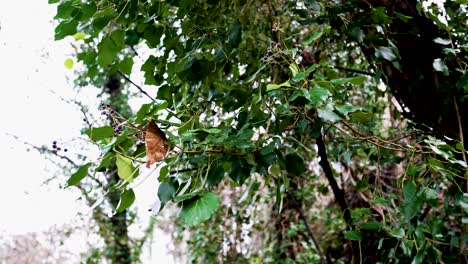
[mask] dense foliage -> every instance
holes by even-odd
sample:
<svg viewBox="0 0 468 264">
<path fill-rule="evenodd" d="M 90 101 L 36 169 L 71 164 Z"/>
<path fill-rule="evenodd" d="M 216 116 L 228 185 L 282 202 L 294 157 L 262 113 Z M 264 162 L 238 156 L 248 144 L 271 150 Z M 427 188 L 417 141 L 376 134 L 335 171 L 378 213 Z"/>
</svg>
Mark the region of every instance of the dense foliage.
<svg viewBox="0 0 468 264">
<path fill-rule="evenodd" d="M 86 163 L 67 181 L 69 185 L 77 185 L 89 172 L 105 173 L 116 168 L 119 176 L 109 192 L 121 194 L 115 212 L 124 212 L 136 198 L 131 188 L 144 161 L 145 147 L 139 140 L 149 119 L 155 120 L 168 139 L 169 153 L 159 165 L 160 184 L 154 195 L 161 203 L 153 210 L 172 213 L 176 204 L 178 216 L 171 217 L 175 239 L 186 240 L 186 253 L 190 261 L 197 263 L 234 262 L 267 263 L 300 263 L 337 262 L 454 263 L 465 261 L 467 193 L 466 146 L 462 136 L 466 128 L 468 78 L 467 69 L 467 5 L 460 1 L 447 2 L 443 9 L 417 1 L 259 1 L 251 0 L 215 1 L 176 1 L 48 0 L 57 5 L 56 40 L 73 35 L 79 72 L 76 85 L 102 87 L 107 125 L 92 124 L 82 132 L 103 150 L 100 164 Z M 130 93 L 120 91 L 123 81 L 149 99 L 135 114 L 124 109 Z M 147 94 L 146 86 L 158 86 L 156 94 Z M 141 72 L 145 87 L 137 84 Z"/>
</svg>

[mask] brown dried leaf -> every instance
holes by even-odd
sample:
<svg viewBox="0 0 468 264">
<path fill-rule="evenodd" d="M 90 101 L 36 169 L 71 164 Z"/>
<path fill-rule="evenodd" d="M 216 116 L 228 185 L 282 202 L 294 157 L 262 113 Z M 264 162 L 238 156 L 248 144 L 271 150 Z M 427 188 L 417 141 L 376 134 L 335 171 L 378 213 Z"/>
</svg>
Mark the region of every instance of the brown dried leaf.
<svg viewBox="0 0 468 264">
<path fill-rule="evenodd" d="M 149 119 L 146 129 L 145 141 L 146 149 L 147 160 L 146 167 L 150 167 L 154 163 L 160 161 L 164 159 L 168 151 L 167 139 L 165 135 L 153 120 Z"/>
</svg>

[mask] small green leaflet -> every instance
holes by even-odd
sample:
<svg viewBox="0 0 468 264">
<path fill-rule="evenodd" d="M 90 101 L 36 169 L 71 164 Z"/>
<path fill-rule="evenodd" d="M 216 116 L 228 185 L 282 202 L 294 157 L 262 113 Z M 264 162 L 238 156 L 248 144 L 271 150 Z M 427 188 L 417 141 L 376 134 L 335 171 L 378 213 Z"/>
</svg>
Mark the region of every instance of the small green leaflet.
<svg viewBox="0 0 468 264">
<path fill-rule="evenodd" d="M 176 179 L 173 179 L 168 182 L 163 182 L 159 185 L 158 192 L 158 197 L 161 203 L 161 208 L 175 196 L 178 187 L 178 183 Z"/>
<path fill-rule="evenodd" d="M 286 168 L 289 173 L 296 175 L 302 175 L 306 170 L 305 162 L 304 161 L 302 157 L 295 153 L 291 153 L 285 156 L 286 163 Z"/>
<path fill-rule="evenodd" d="M 266 68 L 266 65 L 264 64 L 247 80 L 247 83 L 249 83 L 255 80 L 256 77 L 258 73 L 262 71 L 262 70 Z"/>
<path fill-rule="evenodd" d="M 340 85 L 348 82 L 355 85 L 360 84 L 367 80 L 367 77 L 363 76 L 357 76 L 359 77 L 344 78 L 334 79 L 330 81 L 332 84 L 336 85 Z"/>
<path fill-rule="evenodd" d="M 132 160 L 117 153 L 116 157 L 116 161 L 118 176 L 122 179 L 127 182 L 130 182 L 134 178 L 133 176 L 137 174 L 137 170 L 133 165 Z"/>
<path fill-rule="evenodd" d="M 131 189 L 130 189 L 123 191 L 121 194 L 119 202 L 115 210 L 114 214 L 117 213 L 119 213 L 130 207 L 134 202 L 135 200 L 135 195 L 133 190 Z"/>
<path fill-rule="evenodd" d="M 297 82 L 305 78 L 312 72 L 320 66 L 319 64 L 315 64 L 311 66 L 306 70 L 307 71 L 296 73 L 292 79 L 292 81 Z"/>
<path fill-rule="evenodd" d="M 89 167 L 93 164 L 91 163 L 86 163 L 78 168 L 78 170 L 73 174 L 72 175 L 67 182 L 67 187 L 69 186 L 73 186 L 77 185 L 80 181 L 88 175 L 88 173 Z"/>
<path fill-rule="evenodd" d="M 73 37 L 76 41 L 80 40 L 84 40 L 86 38 L 86 34 L 82 32 L 78 32 L 74 34 Z"/>
<path fill-rule="evenodd" d="M 179 202 L 186 201 L 184 200 L 189 200 L 197 196 L 200 196 L 204 194 L 204 192 L 202 191 L 198 191 L 190 193 L 189 193 L 177 196 L 178 197 L 174 197 L 174 201 L 178 203 Z"/>
<path fill-rule="evenodd" d="M 68 58 L 64 61 L 64 65 L 68 70 L 69 68 L 69 70 L 73 68 L 74 63 L 73 59 L 69 58 Z"/>
<path fill-rule="evenodd" d="M 355 230 L 351 230 L 353 231 L 349 231 L 344 234 L 344 236 L 346 239 L 353 240 L 358 240 L 358 241 L 362 239 L 362 236 L 360 232 Z"/>
<path fill-rule="evenodd" d="M 218 197 L 214 194 L 210 192 L 206 192 L 201 196 L 196 197 L 192 199 L 184 201 L 179 216 L 188 226 L 192 226 L 200 223 L 204 221 L 208 220 L 218 207 L 220 203 Z"/>
<path fill-rule="evenodd" d="M 124 46 L 124 40 L 125 34 L 123 30 L 115 30 L 109 37 L 104 37 L 101 41 L 97 46 L 98 51 L 98 55 L 97 62 L 102 66 L 106 66 L 112 63 L 116 58 L 118 54 Z"/>
<path fill-rule="evenodd" d="M 405 235 L 405 233 L 404 229 L 400 228 L 396 228 L 398 229 L 393 229 L 390 231 L 390 235 L 396 238 L 402 239 Z"/>
<path fill-rule="evenodd" d="M 309 92 L 313 104 L 316 105 L 322 103 L 330 94 L 329 90 L 327 89 L 316 85 L 314 88 L 310 89 Z"/>
<path fill-rule="evenodd" d="M 281 84 L 268 84 L 267 87 L 267 91 L 275 90 L 280 88 L 283 87 L 291 87 L 291 86 L 287 80 L 286 82 L 285 82 Z"/>
<path fill-rule="evenodd" d="M 415 183 L 411 181 L 409 181 L 404 184 L 403 189 L 403 193 L 404 201 L 402 211 L 407 221 L 411 220 L 412 218 L 416 216 L 421 209 L 423 204 L 423 200 L 418 197 L 417 194 L 417 189 Z"/>
<path fill-rule="evenodd" d="M 112 127 L 108 126 L 102 126 L 104 127 L 92 128 L 86 129 L 84 133 L 89 136 L 89 138 L 95 141 L 103 140 L 103 139 L 112 137 L 114 134 Z"/>
<path fill-rule="evenodd" d="M 374 221 L 369 221 L 371 222 L 366 222 L 362 224 L 362 228 L 364 229 L 373 230 L 379 230 L 381 227 L 382 226 L 380 222 Z"/>
<path fill-rule="evenodd" d="M 360 108 L 360 107 L 355 106 L 348 104 L 345 105 L 335 106 L 335 109 L 340 113 L 344 115 L 346 115 L 350 113 L 355 112 L 361 109 Z"/>
<path fill-rule="evenodd" d="M 319 31 L 317 32 L 315 32 L 308 38 L 302 43 L 305 45 L 309 45 L 316 40 L 322 36 L 323 32 Z"/>
</svg>

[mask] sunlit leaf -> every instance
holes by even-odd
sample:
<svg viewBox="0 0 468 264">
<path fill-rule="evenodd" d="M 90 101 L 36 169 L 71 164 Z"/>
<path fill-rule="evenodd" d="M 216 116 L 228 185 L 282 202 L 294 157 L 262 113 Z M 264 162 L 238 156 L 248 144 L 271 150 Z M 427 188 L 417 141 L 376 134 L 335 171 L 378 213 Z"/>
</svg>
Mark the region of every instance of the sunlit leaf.
<svg viewBox="0 0 468 264">
<path fill-rule="evenodd" d="M 74 39 L 78 41 L 78 40 L 82 40 L 86 38 L 86 34 L 82 32 L 78 32 L 73 35 Z"/>
<path fill-rule="evenodd" d="M 72 69 L 74 64 L 74 63 L 73 59 L 69 58 L 67 58 L 64 62 L 64 66 L 68 69 Z"/>
<path fill-rule="evenodd" d="M 267 91 L 275 90 L 280 88 L 283 87 L 291 87 L 291 86 L 287 80 L 286 82 L 279 84 L 268 84 L 267 87 Z"/>
<path fill-rule="evenodd" d="M 117 172 L 119 177 L 125 181 L 127 182 L 131 182 L 132 181 L 134 177 L 138 175 L 137 169 L 133 166 L 133 164 L 132 160 L 126 157 L 119 154 L 117 154 L 116 157 Z"/>
<path fill-rule="evenodd" d="M 338 121 L 341 120 L 341 117 L 339 116 L 330 109 L 328 108 L 319 108 L 318 111 L 318 115 L 323 121 L 332 122 L 334 122 L 333 123 Z"/>
</svg>

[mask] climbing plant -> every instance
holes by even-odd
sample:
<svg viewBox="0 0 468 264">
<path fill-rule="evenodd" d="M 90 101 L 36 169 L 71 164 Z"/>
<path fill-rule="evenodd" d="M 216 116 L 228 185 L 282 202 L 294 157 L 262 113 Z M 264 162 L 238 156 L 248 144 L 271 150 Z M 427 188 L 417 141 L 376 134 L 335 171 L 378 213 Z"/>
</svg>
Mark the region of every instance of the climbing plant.
<svg viewBox="0 0 468 264">
<path fill-rule="evenodd" d="M 103 1 L 48 0 L 57 6 L 55 39 L 69 38 L 76 47 L 77 87 L 92 85 L 105 88 L 112 98 L 113 88 L 108 81 L 110 76 L 148 100 L 133 113 L 121 113 L 118 105 L 128 100 L 128 94 L 103 109 L 107 125 L 94 124 L 82 132 L 101 149 L 101 161 L 95 164 L 86 162 L 69 180 L 70 185 L 78 184 L 84 175 L 80 169 L 97 173 L 117 169 L 119 179 L 111 188 L 121 194 L 116 211 L 126 210 L 136 198 L 131 189 L 141 166 L 158 167 L 153 176 L 161 182 L 153 195 L 158 202 L 153 210 L 157 215 L 167 210 L 176 228 L 176 239 L 186 239 L 181 234 L 188 231 L 187 254 L 192 262 L 244 261 L 279 263 L 348 262 L 456 263 L 465 260 L 467 184 L 466 143 L 463 137 L 466 126 L 467 65 L 466 4 L 461 1 L 452 1 L 441 7 L 424 1 L 259 1 L 242 0 L 158 1 Z M 147 92 L 150 86 L 158 87 L 155 94 Z"/>
</svg>

